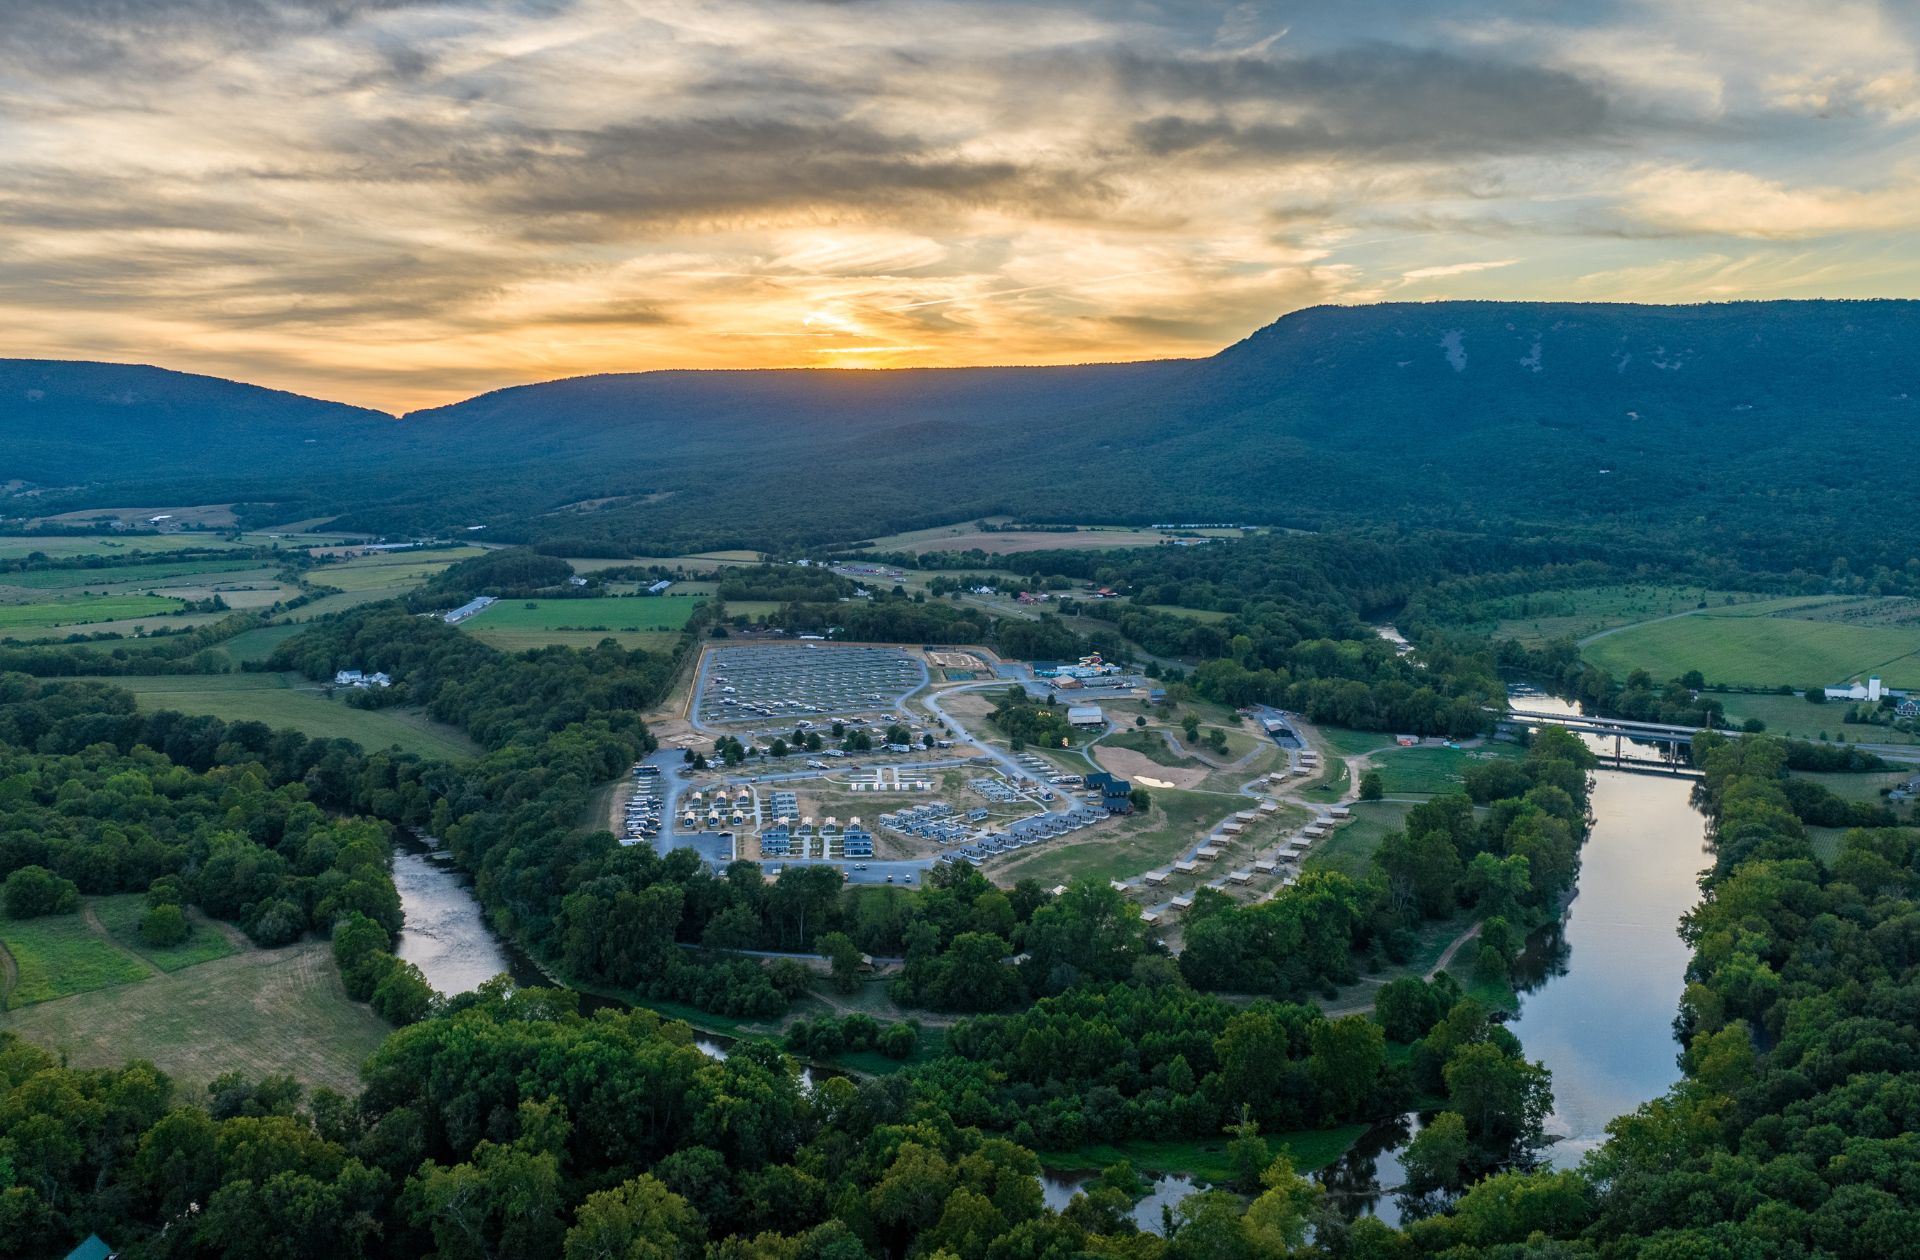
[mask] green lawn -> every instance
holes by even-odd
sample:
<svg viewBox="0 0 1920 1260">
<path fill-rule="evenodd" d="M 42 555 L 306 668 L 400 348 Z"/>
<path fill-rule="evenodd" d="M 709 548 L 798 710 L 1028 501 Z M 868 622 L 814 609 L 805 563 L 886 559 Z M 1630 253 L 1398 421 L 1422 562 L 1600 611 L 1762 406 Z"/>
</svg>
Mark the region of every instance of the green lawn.
<svg viewBox="0 0 1920 1260">
<path fill-rule="evenodd" d="M 176 675 L 109 677 L 96 680 L 133 692 L 143 710 L 169 709 L 190 714 L 203 714 L 229 721 L 259 721 L 275 728 L 293 728 L 315 738 L 347 738 L 371 750 L 393 746 L 430 758 L 456 760 L 477 756 L 480 749 L 455 728 L 433 721 L 418 709 L 356 709 L 337 698 L 329 700 L 311 682 L 296 674 L 245 673 L 224 675 Z"/>
<path fill-rule="evenodd" d="M 1522 751 L 1517 746 L 1496 744 L 1480 749 L 1471 750 L 1432 746 L 1405 748 L 1396 747 L 1375 754 L 1373 759 L 1381 776 L 1386 795 L 1437 794 L 1458 790 L 1467 767 L 1479 762 L 1499 757 L 1518 757 Z"/>
<path fill-rule="evenodd" d="M 503 600 L 463 623 L 460 628 L 502 650 L 515 651 L 552 644 L 589 648 L 605 638 L 613 638 L 624 646 L 654 650 L 670 645 L 688 620 L 699 601 L 653 597 L 592 597 L 568 600 Z M 736 611 L 751 611 L 744 603 Z"/>
<path fill-rule="evenodd" d="M 89 903 L 94 916 L 115 943 L 167 973 L 231 955 L 235 950 L 224 934 L 196 912 L 188 911 L 194 930 L 187 941 L 172 947 L 154 947 L 139 937 L 138 926 L 148 907 L 144 893 L 93 897 Z"/>
<path fill-rule="evenodd" d="M 1101 740 L 1102 745 L 1139 752 L 1160 765 L 1177 768 L 1198 768 L 1203 764 L 1196 759 L 1170 750 L 1160 729 L 1129 729 Z M 1176 734 L 1176 740 L 1184 737 Z"/>
<path fill-rule="evenodd" d="M 1668 679 L 1698 668 L 1710 682 L 1744 686 L 1821 685 L 1872 672 L 1896 687 L 1920 687 L 1920 629 L 1886 625 L 1860 625 L 1784 615 L 1743 615 L 1744 609 L 1717 610 L 1629 628 L 1589 643 L 1585 658 L 1622 678 L 1636 667 L 1648 670 L 1657 679 Z"/>
<path fill-rule="evenodd" d="M 1882 793 L 1884 789 L 1896 787 L 1915 776 L 1916 770 L 1910 767 L 1894 772 L 1872 773 L 1826 773 L 1794 772 L 1792 777 L 1816 783 L 1844 800 L 1879 805 L 1888 803 Z"/>
<path fill-rule="evenodd" d="M 987 871 L 991 879 L 1009 886 L 1023 878 L 1033 877 L 1047 887 L 1081 878 L 1110 880 L 1131 878 L 1171 862 L 1195 844 L 1212 824 L 1251 804 L 1246 798 L 1168 789 L 1151 790 L 1152 805 L 1144 815 L 1133 815 L 1092 829 L 1087 840 L 1075 844 L 1057 840 L 1032 855 Z"/>
<path fill-rule="evenodd" d="M 1326 839 L 1311 849 L 1305 863 L 1307 869 L 1331 869 L 1358 880 L 1366 879 L 1371 870 L 1372 856 L 1387 833 L 1404 829 L 1405 818 L 1413 806 L 1399 802 L 1354 802 L 1352 821 L 1340 826 Z"/>
<path fill-rule="evenodd" d="M 1317 731 L 1319 742 L 1336 755 L 1345 756 L 1356 755 L 1395 745 L 1395 737 L 1393 733 L 1352 730 L 1334 727 L 1319 727 Z"/>
<path fill-rule="evenodd" d="M 120 949 L 90 926 L 81 912 L 22 920 L 0 917 L 0 939 L 13 963 L 5 1004 L 10 1009 L 140 980 L 153 974 L 143 962 Z"/>
<path fill-rule="evenodd" d="M 122 595 L 104 596 L 70 595 L 27 604 L 0 605 L 0 634 L 15 630 L 39 630 L 169 614 L 183 606 L 180 601 L 148 595 Z"/>
<path fill-rule="evenodd" d="M 1920 738 L 1886 726 L 1848 725 L 1842 720 L 1852 705 L 1847 702 L 1810 703 L 1798 696 L 1746 693 L 1713 693 L 1712 698 L 1722 701 L 1727 722 L 1736 727 L 1749 718 L 1757 718 L 1766 723 L 1766 733 L 1814 741 L 1824 730 L 1830 739 L 1844 734 L 1849 742 L 1920 744 Z"/>
</svg>

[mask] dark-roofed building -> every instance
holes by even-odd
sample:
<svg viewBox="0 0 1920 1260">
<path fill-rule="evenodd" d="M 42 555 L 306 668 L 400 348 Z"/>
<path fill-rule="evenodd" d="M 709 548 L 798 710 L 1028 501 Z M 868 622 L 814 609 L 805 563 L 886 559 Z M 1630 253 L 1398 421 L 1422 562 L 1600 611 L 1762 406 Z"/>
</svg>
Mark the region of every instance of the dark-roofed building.
<svg viewBox="0 0 1920 1260">
<path fill-rule="evenodd" d="M 1133 809 L 1131 798 L 1132 786 L 1130 781 L 1118 778 L 1105 771 L 1084 776 L 1085 785 L 1100 792 L 1102 804 L 1109 814 L 1130 814 Z"/>
</svg>

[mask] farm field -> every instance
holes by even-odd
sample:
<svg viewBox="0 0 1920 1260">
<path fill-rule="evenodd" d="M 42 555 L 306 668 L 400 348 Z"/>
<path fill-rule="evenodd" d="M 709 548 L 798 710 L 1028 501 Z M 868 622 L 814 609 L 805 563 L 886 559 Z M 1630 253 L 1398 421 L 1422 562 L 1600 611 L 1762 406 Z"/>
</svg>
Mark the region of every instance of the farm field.
<svg viewBox="0 0 1920 1260">
<path fill-rule="evenodd" d="M 1816 741 L 1823 731 L 1830 739 L 1844 734 L 1849 742 L 1896 744 L 1918 744 L 1920 738 L 1887 726 L 1847 725 L 1842 718 L 1853 705 L 1840 701 L 1812 705 L 1799 696 L 1753 693 L 1713 693 L 1711 697 L 1723 702 L 1726 721 L 1736 727 L 1750 718 L 1758 718 L 1765 723 L 1767 734 Z"/>
<path fill-rule="evenodd" d="M 150 1060 L 173 1079 L 183 1098 L 198 1095 L 215 1075 L 236 1070 L 255 1078 L 268 1073 L 289 1073 L 312 1086 L 328 1086 L 350 1094 L 359 1090 L 358 1067 L 391 1031 L 371 1010 L 346 998 L 326 941 L 311 940 L 278 950 L 261 950 L 242 940 L 229 955 L 169 972 L 158 972 L 101 940 L 132 971 L 128 981 L 0 1013 L 0 1027 L 67 1058 L 76 1067 L 109 1066 L 134 1058 Z M 209 924 L 200 931 L 222 931 Z"/>
<path fill-rule="evenodd" d="M 1651 584 L 1626 584 L 1506 596 L 1486 601 L 1475 610 L 1481 615 L 1474 628 L 1536 647 L 1556 638 L 1582 639 L 1613 628 L 1710 607 L 1725 607 L 1728 599 L 1740 604 L 1772 602 L 1768 596 L 1698 587 Z"/>
<path fill-rule="evenodd" d="M 263 627 L 245 632 L 221 644 L 217 650 L 228 658 L 235 665 L 266 660 L 278 645 L 302 632 L 303 627 L 295 623 Z"/>
<path fill-rule="evenodd" d="M 380 591 L 395 594 L 410 590 L 457 562 L 484 554 L 484 549 L 466 546 L 438 550 L 385 553 L 315 565 L 307 574 L 308 580 L 316 585 L 335 587 L 348 592 Z"/>
<path fill-rule="evenodd" d="M 657 650 L 671 644 L 699 602 L 694 600 L 604 597 L 566 600 L 500 601 L 462 624 L 461 628 L 493 646 L 510 652 L 554 644 L 589 648 L 605 638 L 612 638 L 625 647 Z"/>
<path fill-rule="evenodd" d="M 372 749 L 394 746 L 433 759 L 458 760 L 477 756 L 481 750 L 456 729 L 434 721 L 415 709 L 360 710 L 323 696 L 309 680 L 294 674 L 249 673 L 222 675 L 175 675 L 108 677 L 95 680 L 133 692 L 143 710 L 169 709 L 190 714 L 202 714 L 228 721 L 259 721 L 275 728 L 294 728 L 314 738 L 346 738 Z"/>
<path fill-rule="evenodd" d="M 37 552 L 58 559 L 95 555 L 110 557 L 207 549 L 237 549 L 242 545 L 208 533 L 180 533 L 143 536 L 110 534 L 57 536 L 0 536 L 0 559 L 19 559 Z"/>
<path fill-rule="evenodd" d="M 206 576 L 210 582 L 242 580 L 229 575 L 243 575 L 261 580 L 271 580 L 273 569 L 254 559 L 222 559 L 210 558 L 169 563 L 113 565 L 75 569 L 40 569 L 22 572 L 0 573 L 0 586 L 36 591 L 102 591 L 112 587 L 133 587 L 144 589 L 181 584 L 177 579 Z"/>
<path fill-rule="evenodd" d="M 167 615 L 182 607 L 180 600 L 136 594 L 106 596 L 64 595 L 33 603 L 0 605 L 0 635 L 21 631 L 44 631 L 60 627 L 89 625 Z"/>
<path fill-rule="evenodd" d="M 1072 532 L 995 530 L 982 532 L 973 522 L 900 533 L 873 540 L 872 551 L 918 554 L 933 551 L 960 551 L 977 550 L 990 554 L 1010 554 L 1048 550 L 1098 550 L 1161 545 L 1167 536 L 1157 531 L 1120 527 L 1082 526 Z M 857 562 L 857 555 L 847 559 Z"/>
<path fill-rule="evenodd" d="M 1920 686 L 1920 628 L 1883 624 L 1854 624 L 1831 619 L 1833 600 L 1815 600 L 1811 607 L 1823 616 L 1822 620 L 1799 614 L 1810 606 L 1804 602 L 1768 614 L 1757 608 L 1717 610 L 1624 628 L 1588 643 L 1584 657 L 1620 677 L 1637 668 L 1647 670 L 1657 679 L 1667 679 L 1697 668 L 1711 683 L 1752 686 L 1821 685 L 1872 672 L 1894 687 Z"/>
</svg>

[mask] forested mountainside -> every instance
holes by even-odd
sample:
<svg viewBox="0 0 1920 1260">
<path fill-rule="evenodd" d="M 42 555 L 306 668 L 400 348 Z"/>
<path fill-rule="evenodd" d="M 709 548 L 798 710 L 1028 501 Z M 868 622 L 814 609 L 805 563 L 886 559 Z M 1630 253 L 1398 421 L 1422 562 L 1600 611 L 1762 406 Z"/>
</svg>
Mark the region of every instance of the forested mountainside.
<svg viewBox="0 0 1920 1260">
<path fill-rule="evenodd" d="M 34 362 L 0 365 L 0 478 L 68 488 L 35 500 L 70 509 L 138 493 L 158 502 L 248 501 L 253 521 L 343 513 L 345 524 L 399 532 L 486 522 L 498 536 L 535 543 L 562 538 L 619 555 L 701 546 L 806 546 L 1002 511 L 1038 521 L 1231 519 L 1320 529 L 1357 522 L 1665 535 L 1776 566 L 1903 565 L 1917 550 L 1898 514 L 1857 512 L 1859 497 L 1894 488 L 1887 468 L 1909 444 L 1920 398 L 1920 302 L 1749 302 L 1689 307 L 1531 303 L 1392 304 L 1298 311 L 1208 360 L 1067 368 L 888 371 L 663 372 L 584 378 L 510 389 L 400 419 L 153 369 Z"/>
</svg>

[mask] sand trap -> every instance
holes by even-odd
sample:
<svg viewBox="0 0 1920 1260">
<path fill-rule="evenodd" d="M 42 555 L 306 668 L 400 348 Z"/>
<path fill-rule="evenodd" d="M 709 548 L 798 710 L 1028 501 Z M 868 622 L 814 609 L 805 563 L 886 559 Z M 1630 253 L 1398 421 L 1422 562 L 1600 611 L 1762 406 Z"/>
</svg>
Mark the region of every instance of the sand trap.
<svg viewBox="0 0 1920 1260">
<path fill-rule="evenodd" d="M 1207 769 L 1167 767 L 1134 750 L 1100 745 L 1094 748 L 1094 755 L 1104 769 L 1122 777 L 1139 781 L 1153 787 L 1185 789 L 1195 787 L 1206 778 Z"/>
</svg>

